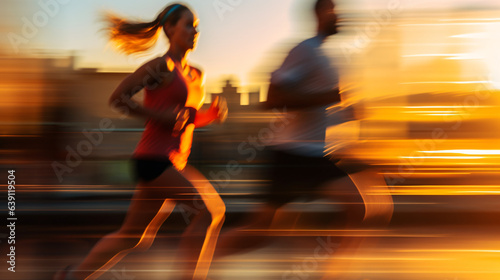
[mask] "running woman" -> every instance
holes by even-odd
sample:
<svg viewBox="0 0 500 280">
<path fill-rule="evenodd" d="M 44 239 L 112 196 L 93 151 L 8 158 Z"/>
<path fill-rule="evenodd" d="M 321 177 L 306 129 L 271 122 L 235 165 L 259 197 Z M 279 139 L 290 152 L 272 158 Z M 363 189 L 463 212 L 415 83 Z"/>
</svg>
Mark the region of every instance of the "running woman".
<svg viewBox="0 0 500 280">
<path fill-rule="evenodd" d="M 208 110 L 200 110 L 204 102 L 203 75 L 202 71 L 188 64 L 187 55 L 196 45 L 198 34 L 197 26 L 199 21 L 196 16 L 185 4 L 173 4 L 168 6 L 151 22 L 131 22 L 115 16 L 109 16 L 111 41 L 122 51 L 129 54 L 145 51 L 152 47 L 162 32 L 168 37 L 169 44 L 168 51 L 162 56 L 147 62 L 122 81 L 109 99 L 110 106 L 123 113 L 146 119 L 146 127 L 134 152 L 132 159 L 137 186 L 125 220 L 120 229 L 102 238 L 79 265 L 58 273 L 54 278 L 59 280 L 82 279 L 96 279 L 112 267 L 129 253 L 135 251 L 147 250 L 154 240 L 159 228 L 168 217 L 176 204 L 181 203 L 194 207 L 203 203 L 205 207 L 191 222 L 183 235 L 179 249 L 183 256 L 180 262 L 182 270 L 182 279 L 205 279 L 210 265 L 219 233 L 225 218 L 225 206 L 219 195 L 205 177 L 193 167 L 187 164 L 194 129 L 211 123 L 224 121 L 227 114 L 227 107 L 225 101 L 216 98 Z M 145 92 L 144 105 L 140 105 L 131 98 L 143 88 Z"/>
</svg>

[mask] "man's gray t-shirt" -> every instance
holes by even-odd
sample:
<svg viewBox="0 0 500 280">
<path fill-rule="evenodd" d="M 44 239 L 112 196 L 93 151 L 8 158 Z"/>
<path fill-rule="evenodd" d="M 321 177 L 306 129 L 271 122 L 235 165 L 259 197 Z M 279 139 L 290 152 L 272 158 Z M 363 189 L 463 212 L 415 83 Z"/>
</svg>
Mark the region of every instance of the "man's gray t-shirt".
<svg viewBox="0 0 500 280">
<path fill-rule="evenodd" d="M 271 76 L 271 83 L 284 88 L 292 88 L 294 92 L 306 95 L 310 95 L 330 91 L 338 87 L 339 83 L 338 72 L 331 58 L 327 56 L 325 51 L 322 47 L 322 37 L 316 36 L 302 42 L 292 49 L 279 69 L 273 72 Z M 325 134 L 328 124 L 326 114 L 326 110 L 329 106 L 313 107 L 305 109 L 288 110 L 287 115 L 287 122 L 282 130 L 276 132 L 270 145 L 276 149 L 285 150 L 288 152 L 305 156 L 321 157 L 324 155 L 325 139 Z"/>
</svg>

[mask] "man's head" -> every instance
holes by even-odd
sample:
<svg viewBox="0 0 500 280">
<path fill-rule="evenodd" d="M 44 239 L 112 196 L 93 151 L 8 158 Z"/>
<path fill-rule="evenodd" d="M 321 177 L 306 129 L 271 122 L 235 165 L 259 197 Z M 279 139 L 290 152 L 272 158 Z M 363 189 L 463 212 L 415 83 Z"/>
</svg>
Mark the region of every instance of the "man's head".
<svg viewBox="0 0 500 280">
<path fill-rule="evenodd" d="M 332 0 L 316 0 L 314 8 L 315 12 L 318 22 L 318 32 L 327 36 L 329 36 L 337 33 L 337 16 L 335 13 L 335 6 Z"/>
</svg>

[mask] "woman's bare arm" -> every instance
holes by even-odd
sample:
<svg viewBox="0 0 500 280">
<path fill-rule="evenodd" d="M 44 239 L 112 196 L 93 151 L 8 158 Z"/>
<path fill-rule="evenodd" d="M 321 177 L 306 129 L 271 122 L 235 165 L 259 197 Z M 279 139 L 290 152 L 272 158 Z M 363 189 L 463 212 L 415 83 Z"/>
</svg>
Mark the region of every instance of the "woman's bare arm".
<svg viewBox="0 0 500 280">
<path fill-rule="evenodd" d="M 194 123 L 197 128 L 201 127 L 206 126 L 214 122 L 222 123 L 226 120 L 228 112 L 227 103 L 223 97 L 217 96 L 210 106 L 207 110 L 200 110 L 197 114 Z"/>
<path fill-rule="evenodd" d="M 211 106 L 208 109 L 198 110 L 195 117 L 194 123 L 197 128 L 203 127 L 211 124 L 215 122 L 218 123 L 224 122 L 227 115 L 227 104 L 225 100 L 221 97 L 216 97 L 212 102 Z M 204 84 L 204 74 L 199 68 L 192 67 L 196 76 L 194 83 L 196 83 L 195 87 L 199 92 L 203 94 L 205 93 Z"/>
<path fill-rule="evenodd" d="M 173 124 L 176 119 L 176 113 L 174 109 L 164 112 L 152 110 L 141 105 L 132 99 L 132 96 L 139 92 L 144 88 L 153 88 L 158 86 L 163 83 L 167 83 L 171 82 L 173 78 L 173 74 L 168 68 L 164 59 L 161 57 L 150 61 L 140 67 L 133 73 L 126 77 L 118 86 L 109 98 L 108 105 L 123 114 L 148 119 L 153 119 L 166 124 Z"/>
</svg>

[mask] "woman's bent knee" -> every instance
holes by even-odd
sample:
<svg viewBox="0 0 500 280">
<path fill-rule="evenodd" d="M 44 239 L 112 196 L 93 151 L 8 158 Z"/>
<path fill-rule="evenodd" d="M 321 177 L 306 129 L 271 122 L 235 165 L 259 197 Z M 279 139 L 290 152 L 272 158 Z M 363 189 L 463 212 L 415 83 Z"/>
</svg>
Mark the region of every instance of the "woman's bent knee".
<svg viewBox="0 0 500 280">
<path fill-rule="evenodd" d="M 150 248 L 152 244 L 152 240 L 145 235 L 145 233 L 125 231 L 120 230 L 115 232 L 108 235 L 107 238 L 114 239 L 118 243 L 122 250 L 137 251 L 145 251 Z"/>
<path fill-rule="evenodd" d="M 212 219 L 212 223 L 220 223 L 224 221 L 225 219 L 226 208 L 224 204 L 224 202 L 213 207 L 209 207 L 208 210 L 210 212 Z"/>
</svg>

